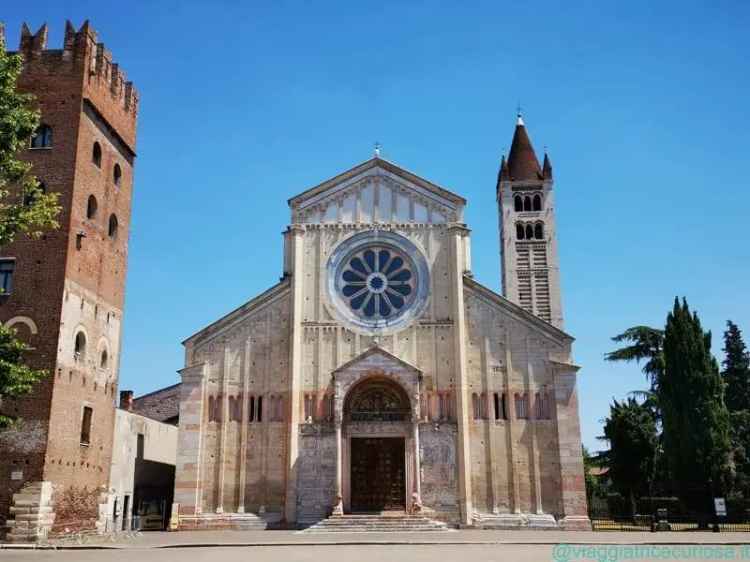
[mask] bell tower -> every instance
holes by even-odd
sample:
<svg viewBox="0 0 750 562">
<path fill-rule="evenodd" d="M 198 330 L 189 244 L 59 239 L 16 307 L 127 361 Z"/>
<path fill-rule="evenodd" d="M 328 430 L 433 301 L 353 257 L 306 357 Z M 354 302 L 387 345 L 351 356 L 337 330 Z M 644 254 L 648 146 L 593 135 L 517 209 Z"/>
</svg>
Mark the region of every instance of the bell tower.
<svg viewBox="0 0 750 562">
<path fill-rule="evenodd" d="M 546 150 L 541 168 L 522 117 L 519 112 L 508 158 L 502 157 L 496 190 L 499 213 L 500 244 L 502 275 L 502 291 L 506 298 L 558 328 L 563 328 L 556 231 L 552 166 Z"/>
</svg>

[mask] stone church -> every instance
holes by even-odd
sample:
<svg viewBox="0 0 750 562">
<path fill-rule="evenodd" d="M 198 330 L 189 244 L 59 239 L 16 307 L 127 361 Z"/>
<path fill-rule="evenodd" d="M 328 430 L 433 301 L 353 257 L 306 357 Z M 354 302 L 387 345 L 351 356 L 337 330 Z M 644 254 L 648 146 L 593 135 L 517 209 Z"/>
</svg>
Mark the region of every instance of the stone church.
<svg viewBox="0 0 750 562">
<path fill-rule="evenodd" d="M 244 527 L 259 519 L 303 526 L 337 514 L 399 512 L 416 513 L 454 524 L 482 526 L 588 528 L 576 386 L 577 369 L 571 358 L 572 337 L 563 331 L 556 234 L 552 164 L 546 154 L 541 167 L 520 115 L 508 157 L 502 160 L 496 188 L 504 297 L 481 284 L 472 276 L 470 230 L 464 222 L 465 199 L 378 156 L 290 198 L 290 224 L 284 234 L 283 274 L 279 283 L 187 339 L 181 389 L 175 495 L 181 528 Z"/>
</svg>

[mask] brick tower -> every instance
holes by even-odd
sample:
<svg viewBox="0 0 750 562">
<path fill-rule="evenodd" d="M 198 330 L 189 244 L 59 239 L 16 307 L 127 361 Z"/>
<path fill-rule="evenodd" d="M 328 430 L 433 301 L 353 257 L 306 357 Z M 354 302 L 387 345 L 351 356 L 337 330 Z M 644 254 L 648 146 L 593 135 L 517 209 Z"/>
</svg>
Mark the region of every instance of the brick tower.
<svg viewBox="0 0 750 562">
<path fill-rule="evenodd" d="M 28 540 L 47 532 L 55 513 L 60 526 L 94 526 L 98 517 L 99 496 L 108 484 L 117 388 L 133 181 L 138 95 L 87 21 L 77 30 L 67 21 L 63 49 L 46 49 L 47 25 L 32 34 L 26 24 L 22 27 L 19 51 L 25 61 L 18 89 L 33 94 L 41 114 L 41 128 L 21 157 L 33 164 L 33 171 L 46 190 L 60 193 L 60 228 L 36 240 L 22 238 L 0 250 L 0 269 L 6 277 L 9 271 L 12 285 L 0 299 L 0 321 L 13 327 L 34 349 L 29 361 L 50 373 L 28 398 L 2 403 L 2 409 L 23 419 L 22 426 L 0 435 L 0 526 L 9 515 L 9 540 Z M 86 509 L 76 508 L 70 500 L 71 489 L 86 490 L 90 500 Z M 26 507 L 32 499 L 41 507 Z"/>
<path fill-rule="evenodd" d="M 497 185 L 497 196 L 500 220 L 500 239 L 503 295 L 561 330 L 563 326 L 555 217 L 552 166 L 549 158 L 545 151 L 543 165 L 540 166 L 522 118 L 519 113 L 508 159 L 502 158 Z"/>
</svg>

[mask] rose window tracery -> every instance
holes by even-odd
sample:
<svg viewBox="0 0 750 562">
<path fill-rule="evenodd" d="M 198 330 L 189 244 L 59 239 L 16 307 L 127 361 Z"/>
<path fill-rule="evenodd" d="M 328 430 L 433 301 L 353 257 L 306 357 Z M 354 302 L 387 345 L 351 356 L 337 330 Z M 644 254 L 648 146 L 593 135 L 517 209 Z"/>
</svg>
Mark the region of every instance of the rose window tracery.
<svg viewBox="0 0 750 562">
<path fill-rule="evenodd" d="M 409 262 L 392 248 L 372 246 L 358 252 L 349 257 L 342 272 L 341 292 L 352 310 L 357 314 L 366 318 L 390 318 L 402 310 L 409 300 L 414 290 L 414 275 Z"/>
<path fill-rule="evenodd" d="M 358 233 L 345 239 L 334 248 L 327 264 L 327 285 L 330 309 L 335 318 L 348 328 L 365 334 L 388 334 L 404 328 L 414 322 L 424 312 L 429 296 L 429 268 L 423 252 L 410 240 L 397 233 L 373 229 Z"/>
</svg>

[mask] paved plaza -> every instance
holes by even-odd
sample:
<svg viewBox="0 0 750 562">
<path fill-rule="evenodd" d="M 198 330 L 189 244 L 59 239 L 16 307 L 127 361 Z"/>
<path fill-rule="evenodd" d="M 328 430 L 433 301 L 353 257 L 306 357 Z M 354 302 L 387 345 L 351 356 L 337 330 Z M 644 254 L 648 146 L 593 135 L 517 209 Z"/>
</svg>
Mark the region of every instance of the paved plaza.
<svg viewBox="0 0 750 562">
<path fill-rule="evenodd" d="M 237 531 L 158 533 L 145 533 L 113 541 L 58 544 L 56 549 L 13 548 L 0 552 L 2 561 L 81 561 L 131 561 L 136 555 L 139 562 L 180 560 L 180 562 L 220 561 L 316 561 L 328 559 L 350 559 L 366 562 L 407 560 L 411 562 L 492 561 L 541 561 L 570 562 L 588 560 L 615 562 L 622 560 L 713 560 L 719 559 L 750 560 L 750 535 L 746 533 L 641 533 L 485 531 L 466 530 L 440 533 L 365 533 L 313 535 L 290 531 L 245 532 Z"/>
</svg>

